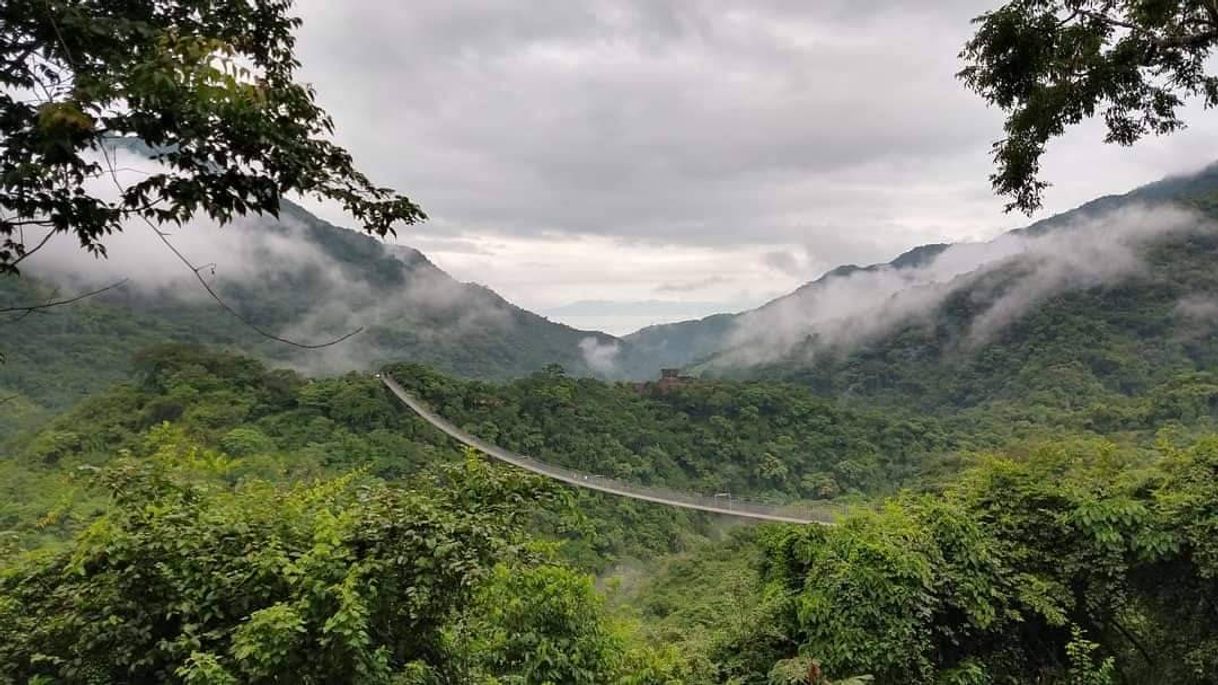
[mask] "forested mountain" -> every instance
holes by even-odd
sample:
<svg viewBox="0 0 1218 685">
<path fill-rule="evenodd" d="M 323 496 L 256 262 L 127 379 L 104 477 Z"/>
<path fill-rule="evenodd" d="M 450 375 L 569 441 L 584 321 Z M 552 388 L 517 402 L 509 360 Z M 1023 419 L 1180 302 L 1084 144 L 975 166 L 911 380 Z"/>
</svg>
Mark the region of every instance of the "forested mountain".
<svg viewBox="0 0 1218 685">
<path fill-rule="evenodd" d="M 0 564 L 0 675 L 22 675 L 47 669 L 37 657 L 74 647 L 77 633 L 54 618 L 99 613 L 115 617 L 72 662 L 90 668 L 184 668 L 189 651 L 136 649 L 149 641 L 186 639 L 181 628 L 136 608 L 162 603 L 202 626 L 197 640 L 227 664 L 242 664 L 243 624 L 272 619 L 322 634 L 349 600 L 377 609 L 347 618 L 380 640 L 405 640 L 406 655 L 438 668 L 514 669 L 538 659 L 553 669 L 640 670 L 650 676 L 614 682 L 767 683 L 782 669 L 806 672 L 813 657 L 837 677 L 868 672 L 896 685 L 908 672 L 1018 674 L 1030 669 L 1100 668 L 1108 660 L 1137 677 L 1172 676 L 1167 682 L 1209 682 L 1214 635 L 1207 608 L 1175 596 L 1211 597 L 1214 439 L 1189 436 L 1214 428 L 1218 384 L 1187 374 L 1134 401 L 1114 393 L 1076 413 L 1026 400 L 1021 433 L 1002 432 L 1006 416 L 974 414 L 954 420 L 840 406 L 794 384 L 694 379 L 668 389 L 569 377 L 552 368 L 508 384 L 458 380 L 413 364 L 389 370 L 468 430 L 555 462 L 640 481 L 774 498 L 834 498 L 854 511 L 837 529 L 776 525 L 738 530 L 720 547 L 712 517 L 596 494 L 555 491 L 509 468 L 462 460 L 450 441 L 406 410 L 368 373 L 311 379 L 248 358 L 183 346 L 161 346 L 137 355 L 133 379 L 87 399 L 38 429 L 10 436 L 0 467 L 0 546 L 14 561 Z M 391 619 L 409 601 L 431 613 L 421 627 L 399 635 Z M 502 635 L 495 640 L 451 643 L 436 653 L 411 641 L 436 639 L 432 630 L 451 636 Z M 608 617 L 585 572 L 599 571 L 616 600 Z M 633 582 L 631 557 L 656 560 L 676 554 Z M 304 601 L 298 577 L 315 579 L 317 601 Z M 385 587 L 364 582 L 361 569 L 376 569 Z M 1147 643 L 1170 658 L 1147 662 Z M 901 485 L 915 489 L 875 505 Z"/>
<path fill-rule="evenodd" d="M 0 349 L 11 362 L 0 367 L 0 390 L 13 397 L 10 416 L 69 405 L 75 398 L 127 376 L 130 353 L 152 343 L 175 341 L 219 345 L 312 372 L 330 372 L 404 361 L 422 363 L 459 376 L 488 379 L 519 377 L 556 362 L 575 375 L 592 374 L 579 344 L 590 337 L 619 349 L 612 368 L 600 364 L 595 372 L 621 378 L 648 378 L 664 367 L 687 367 L 708 375 L 788 379 L 827 395 L 917 399 L 921 406 L 961 406 L 1015 395 L 1029 388 L 986 389 L 1000 378 L 1038 377 L 1043 365 L 1066 368 L 1106 387 L 1143 387 L 1130 356 L 1152 355 L 1173 371 L 1211 368 L 1206 326 L 1215 318 L 1212 233 L 1181 229 L 1181 215 L 1161 207 L 1174 202 L 1208 213 L 1218 190 L 1218 166 L 1195 175 L 1164 180 L 1120 196 L 1106 197 L 983 244 L 923 245 L 879 266 L 843 266 L 756 310 L 646 328 L 622 338 L 573 329 L 514 306 L 483 286 L 458 283 L 412 248 L 395 246 L 328 224 L 295 205 L 286 205 L 280 220 L 254 219 L 201 234 L 216 261 L 213 287 L 245 317 L 264 329 L 304 342 L 324 341 L 361 328 L 353 339 L 323 350 L 302 350 L 267 340 L 219 308 L 175 262 L 165 276 L 124 270 L 119 257 L 106 273 L 131 280 L 99 297 L 6 322 Z M 42 301 L 98 285 L 67 265 L 34 266 L 21 278 L 0 279 L 0 307 Z M 983 337 L 970 333 L 979 322 L 990 322 L 1001 309 L 1008 320 Z M 1079 331 L 1102 338 L 1084 350 L 1070 336 Z M 1028 294 L 1028 301 L 1012 309 L 1011 292 Z M 1119 270 L 1095 270 L 1107 262 L 1118 262 Z M 1115 252 L 1095 250 L 1112 242 Z"/>
<path fill-rule="evenodd" d="M 89 300 L 27 314 L 8 314 L 0 332 L 0 351 L 9 362 L 0 366 L 0 397 L 19 395 L 8 413 L 47 407 L 59 408 L 129 375 L 131 354 L 151 344 L 174 341 L 217 345 L 316 373 L 368 368 L 389 361 L 417 361 L 464 377 L 505 378 L 526 374 L 556 362 L 577 373 L 588 373 L 579 346 L 588 336 L 607 343 L 611 336 L 575 330 L 514 306 L 486 287 L 456 281 L 415 249 L 388 244 L 325 222 L 291 204 L 284 206 L 280 220 L 251 218 L 224 228 L 189 227 L 181 232 L 184 240 L 202 236 L 191 244 L 217 263 L 203 271 L 219 294 L 248 320 L 267 331 L 305 343 L 322 342 L 362 328 L 353 338 L 328 348 L 310 351 L 268 340 L 220 308 L 169 253 L 159 249 L 142 262 L 124 259 L 120 249 L 108 261 L 64 264 L 32 262 L 23 277 L 0 278 L 0 308 L 55 300 L 125 277 L 125 284 Z"/>
<path fill-rule="evenodd" d="M 141 282 L 71 307 L 24 315 L 8 329 L 0 428 L 0 553 L 0 680 L 87 669 L 117 683 L 125 674 L 270 673 L 279 667 L 347 673 L 386 645 L 425 682 L 470 682 L 473 674 L 548 673 L 549 682 L 585 682 L 797 683 L 822 666 L 835 683 L 865 673 L 885 682 L 1027 682 L 1031 672 L 1042 682 L 1209 682 L 1218 670 L 1212 621 L 1214 428 L 1218 424 L 1217 235 L 1197 213 L 1103 201 L 1069 218 L 1032 227 L 985 246 L 925 246 L 884 267 L 843 267 L 783 303 L 863 302 L 867 317 L 847 308 L 824 316 L 782 303 L 755 346 L 711 350 L 735 334 L 733 316 L 643 331 L 621 345 L 624 356 L 647 343 L 652 364 L 672 362 L 675 343 L 707 351 L 701 375 L 660 386 L 581 377 L 579 342 L 588 334 L 547 323 L 476 287 L 455 284 L 421 256 L 290 215 L 278 226 L 232 242 L 230 265 L 256 261 L 256 277 L 214 282 L 252 320 L 303 340 L 337 335 L 362 322 L 372 343 L 312 353 L 270 344 L 206 300 L 185 298 Z M 508 469 L 463 459 L 450 441 L 400 406 L 368 372 L 324 373 L 360 365 L 384 368 L 445 416 L 480 436 L 543 460 L 643 483 L 779 501 L 813 500 L 844 515 L 838 528 L 736 527 L 712 516 L 548 486 Z M 1210 182 L 1200 177 L 1158 188 L 1206 213 Z M 21 302 L 48 296 L 38 279 L 8 281 L 6 296 Z M 352 642 L 315 650 L 337 622 L 348 622 Z M 507 312 L 519 337 L 494 339 L 496 312 Z M 259 662 L 242 655 L 283 639 L 286 646 Z M 303 246 L 284 269 L 276 240 Z M 384 365 L 398 348 L 427 361 Z M 96 614 L 109 617 L 105 631 L 77 630 Z M 493 352 L 503 340 L 534 347 Z M 249 349 L 263 360 L 208 348 Z M 156 617 L 178 611 L 184 626 Z"/>
<path fill-rule="evenodd" d="M 1106 197 L 982 244 L 923 245 L 884 265 L 840 267 L 788 295 L 749 312 L 652 327 L 625 337 L 623 368 L 645 369 L 651 356 L 707 375 L 790 380 L 836 398 L 883 398 L 923 409 L 957 408 L 1039 392 L 1064 392 L 1082 403 L 1089 393 L 1078 389 L 1100 387 L 1134 393 L 1175 372 L 1212 370 L 1218 358 L 1210 333 L 1218 312 L 1218 240 L 1212 223 L 1218 195 L 1218 165 L 1194 175 L 1168 179 L 1119 196 Z"/>
<path fill-rule="evenodd" d="M 1211 168 L 1199 176 L 1152 185 L 1126 196 L 1095 201 L 1068 215 L 1034 225 L 1014 235 L 1030 247 L 948 280 L 899 293 L 866 314 L 886 322 L 869 328 L 857 321 L 833 321 L 830 327 L 839 337 L 812 332 L 777 354 L 743 370 L 720 367 L 721 372 L 796 382 L 827 395 L 917 408 L 923 411 L 952 411 L 986 404 L 1051 401 L 1062 407 L 1082 407 L 1109 393 L 1134 397 L 1181 373 L 1207 374 L 1218 369 L 1218 341 L 1213 334 L 1218 320 L 1218 234 L 1212 220 L 1218 169 Z M 1170 198 L 1196 210 L 1196 217 L 1164 208 L 1138 209 L 1139 203 Z"/>
<path fill-rule="evenodd" d="M 798 310 L 800 301 L 810 294 L 818 292 L 829 284 L 858 272 L 874 272 L 886 269 L 899 269 L 921 265 L 947 247 L 946 243 L 917 247 L 888 263 L 861 267 L 854 265 L 842 265 L 788 294 L 771 301 L 755 309 L 737 313 L 721 313 L 695 320 L 653 325 L 621 337 L 624 343 L 620 366 L 630 374 L 643 375 L 655 368 L 674 367 L 703 364 L 733 346 L 740 329 L 745 326 L 751 317 L 785 309 Z M 798 316 L 798 311 L 791 311 L 790 316 Z"/>
<path fill-rule="evenodd" d="M 1208 374 L 1218 369 L 1218 342 L 1213 335 L 1218 291 L 1218 235 L 1195 234 L 1153 244 L 1142 253 L 1146 268 L 1117 282 L 1039 295 L 998 328 L 980 338 L 976 332 L 991 311 L 1015 293 L 1037 290 L 1038 272 L 1015 261 L 970 280 L 969 287 L 955 290 L 931 311 L 872 339 L 846 349 L 810 337 L 781 357 L 752 367 L 746 372 L 750 377 L 781 379 L 805 385 L 822 394 L 917 408 L 924 411 L 951 411 L 996 402 L 1051 401 L 1063 407 L 1081 407 L 1111 393 L 1129 396 L 1141 394 L 1172 377 L 1188 373 Z"/>
</svg>

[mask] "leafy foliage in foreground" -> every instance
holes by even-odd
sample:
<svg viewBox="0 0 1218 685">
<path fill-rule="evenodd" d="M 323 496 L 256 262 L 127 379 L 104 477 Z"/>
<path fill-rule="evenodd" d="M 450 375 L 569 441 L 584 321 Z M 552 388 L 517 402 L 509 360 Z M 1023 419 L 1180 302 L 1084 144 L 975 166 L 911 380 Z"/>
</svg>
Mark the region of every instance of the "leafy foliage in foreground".
<svg viewBox="0 0 1218 685">
<path fill-rule="evenodd" d="M 115 504 L 61 552 L 29 554 L 0 569 L 0 682 L 95 682 L 257 683 L 291 681 L 309 683 L 548 683 L 666 682 L 673 665 L 631 648 L 604 613 L 588 579 L 545 561 L 545 555 L 530 549 L 523 529 L 534 506 L 553 498 L 535 479 L 470 461 L 403 489 L 358 476 L 287 486 L 247 478 L 228 485 L 231 464 L 220 458 L 200 460 L 195 447 L 167 439 L 150 459 L 120 461 L 103 472 Z"/>
<path fill-rule="evenodd" d="M 744 673 L 764 674 L 773 663 L 798 653 L 820 659 L 831 677 L 870 672 L 882 683 L 1113 682 L 1211 683 L 1218 673 L 1218 624 L 1214 620 L 1216 564 L 1214 509 L 1218 500 L 1218 439 L 1208 437 L 1183 450 L 1164 445 L 1148 464 L 1101 441 L 1054 445 L 1024 455 L 991 459 L 940 495 L 906 495 L 873 512 L 859 513 L 837 528 L 772 528 L 765 536 L 765 596 L 778 599 L 745 652 L 755 661 Z"/>
<path fill-rule="evenodd" d="M 18 263 L 42 245 L 25 242 L 24 226 L 73 235 L 85 250 L 104 254 L 104 238 L 134 220 L 181 224 L 199 212 L 223 223 L 249 212 L 278 214 L 281 195 L 296 191 L 336 201 L 377 236 L 392 233 L 396 223 L 413 224 L 426 217 L 408 198 L 374 185 L 356 169 L 349 153 L 327 140 L 334 127 L 310 88 L 295 81 L 294 31 L 301 21 L 289 14 L 291 0 L 215 2 L 192 0 L 132 3 L 91 0 L 11 0 L 0 7 L 0 119 L 2 182 L 0 186 L 0 273 L 16 272 Z M 116 200 L 98 194 L 88 183 L 108 173 L 96 155 L 116 139 L 145 142 L 162 150 L 157 156 L 164 168 L 121 190 Z"/>
<path fill-rule="evenodd" d="M 1178 113 L 1187 98 L 1197 97 L 1210 107 L 1218 103 L 1218 78 L 1208 71 L 1208 58 L 1218 41 L 1218 10 L 1206 0 L 1169 0 L 1113 2 L 1109 0 L 1011 0 L 977 18 L 978 30 L 961 53 L 967 64 L 960 76 L 971 89 L 1006 112 L 1005 137 L 993 146 L 997 172 L 990 177 L 995 191 L 1011 198 L 1008 208 L 1030 213 L 1039 208 L 1047 183 L 1038 178 L 1041 159 L 1048 141 L 1092 116 L 1102 116 L 1107 130 L 1105 141 L 1128 146 L 1146 136 L 1172 133 L 1185 126 Z"/>
</svg>

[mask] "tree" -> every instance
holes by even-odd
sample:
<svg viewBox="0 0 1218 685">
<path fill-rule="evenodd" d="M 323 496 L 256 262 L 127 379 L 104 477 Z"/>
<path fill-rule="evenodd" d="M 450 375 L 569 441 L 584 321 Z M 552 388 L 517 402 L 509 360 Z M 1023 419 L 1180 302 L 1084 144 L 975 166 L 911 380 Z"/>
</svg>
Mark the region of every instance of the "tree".
<svg viewBox="0 0 1218 685">
<path fill-rule="evenodd" d="M 64 549 L 0 560 L 0 682 L 355 683 L 415 682 L 409 675 L 429 675 L 422 682 L 469 682 L 462 659 L 448 651 L 446 635 L 462 622 L 498 563 L 515 558 L 534 503 L 552 501 L 553 495 L 538 480 L 476 461 L 439 469 L 433 483 L 422 479 L 413 487 L 396 487 L 355 475 L 291 487 L 252 479 L 227 488 L 217 476 L 231 462 L 201 457 L 196 446 L 169 441 L 149 460 L 120 460 L 102 473 L 114 499 L 108 511 Z M 538 623 L 535 635 L 549 643 L 596 638 L 594 614 L 583 624 Z M 569 636 L 550 631 L 580 630 Z"/>
<path fill-rule="evenodd" d="M 853 513 L 834 527 L 775 527 L 763 530 L 765 598 L 779 598 L 771 620 L 732 638 L 722 651 L 737 654 L 778 632 L 791 641 L 781 653 L 779 674 L 791 672 L 793 658 L 818 658 L 828 677 L 870 672 L 878 683 L 977 683 L 1042 682 L 1104 685 L 1115 682 L 1211 683 L 1218 672 L 1218 631 L 1213 620 L 1218 572 L 1218 523 L 1213 515 L 1218 499 L 1218 439 L 1211 435 L 1181 447 L 1162 439 L 1152 455 L 1093 438 L 1046 443 L 1014 456 L 988 456 L 938 493 L 903 494 L 882 507 Z M 751 651 L 774 657 L 774 649 Z"/>
<path fill-rule="evenodd" d="M 54 234 L 73 233 L 85 250 L 104 255 L 103 239 L 134 219 L 153 225 L 182 223 L 200 213 L 222 223 L 249 212 L 277 215 L 282 195 L 295 191 L 338 202 L 372 234 L 392 234 L 396 223 L 413 224 L 427 217 L 409 198 L 375 185 L 356 168 L 349 153 L 326 139 L 333 125 L 308 86 L 295 82 L 294 30 L 301 21 L 289 15 L 292 0 L 11 0 L 0 7 L 0 273 L 12 272 Z M 162 168 L 125 188 L 119 183 L 109 155 L 116 145 L 147 145 Z M 117 197 L 104 197 L 93 180 L 119 185 Z"/>
<path fill-rule="evenodd" d="M 573 685 L 593 685 L 607 682 L 606 676 L 621 671 L 625 647 L 604 619 L 603 600 L 597 595 L 590 577 L 560 566 L 518 567 L 499 565 L 482 591 L 473 614 L 460 631 L 470 644 L 465 648 L 484 671 L 498 677 L 516 676 L 520 685 L 544 685 L 548 683 L 567 683 Z"/>
<path fill-rule="evenodd" d="M 1100 114 L 1107 126 L 1106 142 L 1130 145 L 1146 136 L 1172 133 L 1185 125 L 1177 112 L 1187 98 L 1199 97 L 1207 107 L 1218 105 L 1218 77 L 1207 74 L 1205 62 L 1218 40 L 1218 3 L 1213 0 L 1014 0 L 974 20 L 980 27 L 960 55 L 968 64 L 958 75 L 974 91 L 1006 112 L 1005 138 L 994 144 L 995 173 L 990 177 L 995 191 L 1012 199 L 1006 208 L 1030 213 L 1040 207 L 1047 183 L 1039 178 L 1040 161 L 1048 141 L 1084 120 Z"/>
</svg>

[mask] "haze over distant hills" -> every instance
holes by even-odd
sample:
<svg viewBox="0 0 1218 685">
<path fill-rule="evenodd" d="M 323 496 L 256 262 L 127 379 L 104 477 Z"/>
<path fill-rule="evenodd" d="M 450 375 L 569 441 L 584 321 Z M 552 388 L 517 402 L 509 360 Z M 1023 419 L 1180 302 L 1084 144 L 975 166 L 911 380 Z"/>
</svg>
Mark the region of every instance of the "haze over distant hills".
<svg viewBox="0 0 1218 685">
<path fill-rule="evenodd" d="M 192 225 L 173 237 L 198 263 L 214 262 L 213 286 L 249 320 L 284 337 L 307 342 L 322 341 L 362 328 L 352 340 L 320 350 L 302 350 L 263 339 L 210 301 L 183 267 L 134 236 L 116 235 L 108 261 L 88 261 L 71 248 L 36 265 L 22 278 L 0 280 L 0 306 L 32 301 L 113 279 L 130 278 L 123 287 L 91 300 L 6 324 L 2 347 L 10 362 L 0 367 L 0 390 L 19 394 L 38 406 L 63 406 L 79 395 L 128 375 L 135 351 L 158 342 L 182 341 L 224 346 L 318 374 L 364 369 L 392 361 L 420 362 L 460 376 L 497 379 L 523 375 L 557 362 L 571 373 L 618 378 L 650 378 L 662 367 L 686 367 L 702 373 L 795 380 L 832 395 L 879 393 L 920 385 L 915 375 L 958 373 L 964 360 L 990 359 L 995 345 L 1010 349 L 1034 319 L 1045 342 L 1068 329 L 1101 332 L 1128 352 L 1133 340 L 1148 341 L 1176 367 L 1202 364 L 1198 332 L 1218 316 L 1218 286 L 1209 274 L 1218 272 L 1218 250 L 1205 218 L 1218 196 L 1218 166 L 1195 175 L 1165 180 L 1120 196 L 1107 197 L 985 243 L 921 246 L 879 266 L 843 266 L 755 310 L 645 328 L 622 337 L 572 328 L 516 307 L 485 286 L 457 282 L 415 249 L 391 245 L 323 221 L 294 205 L 286 205 L 280 219 L 252 218 L 223 229 Z M 1001 370 L 1017 375 L 1027 360 Z"/>
<path fill-rule="evenodd" d="M 958 330 L 938 330 L 936 344 L 941 353 L 963 357 L 1002 339 L 1025 315 L 1052 316 L 1062 302 L 1120 289 L 1145 296 L 1152 287 L 1160 298 L 1161 335 L 1170 337 L 1177 326 L 1172 317 L 1218 294 L 1207 272 L 1218 272 L 1218 257 L 1209 247 L 1218 188 L 1218 165 L 1197 174 L 1160 181 L 1123 195 L 1106 197 L 983 243 L 925 245 L 909 251 L 885 264 L 839 267 L 788 294 L 751 311 L 647 328 L 623 337 L 620 367 L 637 374 L 656 364 L 688 366 L 704 373 L 796 377 L 795 370 L 847 359 L 915 331 L 936 330 L 955 308 L 968 308 L 967 322 L 957 322 Z M 1088 316 L 1115 315 L 1123 303 L 1110 302 L 1104 312 L 1088 312 Z"/>
<path fill-rule="evenodd" d="M 136 231 L 114 236 L 107 260 L 94 260 L 67 245 L 27 270 L 21 278 L 0 278 L 0 306 L 42 301 L 127 278 L 121 287 L 72 306 L 55 308 L 5 324 L 0 344 L 9 361 L 0 367 L 0 390 L 19 393 L 49 406 L 65 406 L 79 395 L 125 377 L 132 371 L 131 356 L 145 346 L 172 341 L 216 345 L 252 354 L 316 374 L 368 368 L 390 361 L 415 361 L 465 377 L 500 378 L 519 376 L 557 362 L 576 374 L 592 373 L 579 344 L 611 343 L 611 336 L 570 328 L 514 306 L 486 287 L 456 281 L 413 248 L 389 245 L 355 231 L 335 227 L 289 203 L 278 220 L 252 217 L 221 229 L 200 225 L 181 230 L 172 238 L 197 264 L 213 264 L 203 273 L 227 302 L 255 325 L 296 342 L 319 343 L 362 329 L 348 341 L 318 350 L 300 349 L 264 338 L 221 309 L 171 255 Z"/>
</svg>

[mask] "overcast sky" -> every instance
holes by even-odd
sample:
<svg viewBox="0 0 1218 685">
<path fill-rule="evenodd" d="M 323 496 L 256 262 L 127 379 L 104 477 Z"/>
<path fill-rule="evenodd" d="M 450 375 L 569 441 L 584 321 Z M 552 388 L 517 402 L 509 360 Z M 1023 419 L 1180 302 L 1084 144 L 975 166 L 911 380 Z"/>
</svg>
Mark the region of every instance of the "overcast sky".
<svg viewBox="0 0 1218 685">
<path fill-rule="evenodd" d="M 518 304 L 577 326 L 623 333 L 651 323 L 755 306 L 840 264 L 885 261 L 918 244 L 988 238 L 1028 220 L 1003 213 L 988 184 L 990 142 L 1001 136 L 1001 118 L 953 78 L 972 18 L 995 3 L 963 0 L 618 0 L 606 2 L 489 0 L 299 0 L 301 77 L 312 83 L 336 122 L 338 139 L 376 181 L 405 192 L 424 207 L 432 221 L 402 233 L 399 242 L 417 247 L 456 277 L 486 284 Z M 1086 126 L 1053 145 L 1045 165 L 1050 213 L 1171 174 L 1194 170 L 1214 159 L 1218 117 L 1201 114 L 1187 132 L 1127 149 L 1104 146 L 1097 126 Z M 350 226 L 343 216 L 320 206 L 325 218 Z"/>
</svg>

